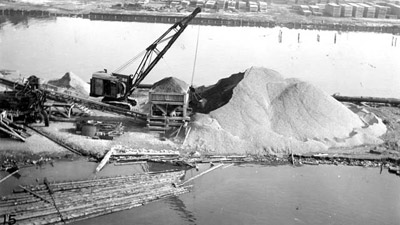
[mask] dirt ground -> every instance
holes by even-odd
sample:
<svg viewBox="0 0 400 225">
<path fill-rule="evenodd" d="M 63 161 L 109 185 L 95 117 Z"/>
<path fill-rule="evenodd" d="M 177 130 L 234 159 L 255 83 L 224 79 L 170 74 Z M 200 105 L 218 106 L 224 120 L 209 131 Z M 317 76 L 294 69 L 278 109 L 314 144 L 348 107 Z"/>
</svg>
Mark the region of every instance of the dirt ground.
<svg viewBox="0 0 400 225">
<path fill-rule="evenodd" d="M 150 133 L 145 126 L 138 124 L 128 118 L 116 116 L 102 112 L 98 112 L 100 116 L 95 118 L 107 118 L 108 120 L 121 121 L 124 127 L 124 133 L 116 137 L 112 140 L 102 140 L 84 136 L 76 132 L 76 122 L 63 122 L 51 121 L 50 126 L 46 127 L 41 125 L 33 126 L 34 128 L 43 132 L 50 137 L 59 141 L 76 150 L 81 152 L 88 157 L 90 156 L 100 158 L 114 145 L 120 145 L 127 146 L 131 148 L 161 150 L 165 149 L 170 150 L 178 150 L 187 154 L 191 149 L 185 149 L 181 147 L 182 140 L 178 141 L 161 139 L 159 133 Z M 400 158 L 400 108 L 391 106 L 364 106 L 370 111 L 374 113 L 380 117 L 388 127 L 387 133 L 381 137 L 384 141 L 382 145 L 373 146 L 367 145 L 354 148 L 345 148 L 329 149 L 328 154 L 332 156 L 355 157 L 378 159 L 384 157 Z M 13 159 L 17 160 L 18 158 L 26 163 L 28 158 L 34 159 L 45 157 L 51 158 L 70 157 L 72 153 L 47 138 L 36 133 L 35 131 L 28 129 L 28 133 L 32 134 L 25 143 L 17 140 L 4 137 L 0 139 L 0 163 Z M 217 150 L 214 154 L 218 154 Z"/>
<path fill-rule="evenodd" d="M 187 151 L 191 149 L 181 149 L 180 144 L 169 140 L 161 141 L 158 133 L 148 133 L 146 129 L 126 120 L 124 123 L 126 132 L 113 140 L 97 140 L 75 133 L 75 123 L 71 122 L 51 122 L 50 127 L 36 127 L 51 136 L 62 141 L 76 149 L 84 152 L 88 152 L 100 156 L 112 146 L 116 144 L 128 145 L 135 148 L 164 149 Z M 377 146 L 362 146 L 350 149 L 330 149 L 329 154 L 352 155 L 365 155 L 373 157 L 382 157 L 382 155 L 400 157 L 400 141 L 398 141 L 400 136 L 400 108 L 396 107 L 382 106 L 377 107 L 368 107 L 368 109 L 383 119 L 388 128 L 388 132 L 382 137 L 384 144 Z M 95 1 L 83 0 L 8 0 L 0 2 L 0 8 L 27 9 L 31 10 L 34 9 L 47 10 L 53 12 L 80 13 L 84 13 L 96 11 L 113 12 L 127 12 L 133 10 L 128 10 L 112 8 L 113 5 L 123 3 L 122 1 L 116 0 Z M 293 12 L 290 5 L 271 4 L 267 13 L 232 13 L 224 12 L 206 13 L 207 16 L 226 17 L 245 17 L 258 18 L 268 20 L 273 20 L 279 23 L 292 22 L 313 22 L 336 23 L 369 24 L 391 24 L 400 25 L 400 20 L 353 18 L 312 17 L 306 17 Z M 6 138 L 0 138 L 0 164 L 12 158 L 22 158 L 26 162 L 28 158 L 35 159 L 45 156 L 54 158 L 67 156 L 71 154 L 63 148 L 53 142 L 29 129 L 29 131 L 32 135 L 25 143 Z M 156 1 L 150 1 L 147 8 L 140 11 L 147 13 L 177 13 L 177 11 L 166 6 L 164 2 Z M 99 113 L 100 117 L 109 115 Z M 0 91 L 5 89 L 0 87 Z"/>
<path fill-rule="evenodd" d="M 125 8 L 119 6 L 125 4 L 134 4 L 138 1 L 105 0 L 101 1 L 87 0 L 76 0 L 72 1 L 68 0 L 8 0 L 0 2 L 0 8 L 32 10 L 46 10 L 55 13 L 73 13 L 80 14 L 92 12 L 103 12 L 126 13 L 130 12 L 152 14 L 175 14 L 191 12 L 194 8 L 179 9 L 169 6 L 169 1 L 152 0 L 144 6 L 139 8 L 135 7 Z M 204 9 L 203 15 L 212 18 L 247 18 L 263 21 L 274 21 L 278 23 L 298 22 L 307 23 L 339 23 L 355 25 L 389 25 L 400 25 L 400 20 L 396 19 L 356 18 L 338 18 L 318 16 L 305 16 L 301 15 L 293 9 L 291 5 L 271 3 L 268 7 L 267 12 L 246 12 L 212 11 Z"/>
</svg>

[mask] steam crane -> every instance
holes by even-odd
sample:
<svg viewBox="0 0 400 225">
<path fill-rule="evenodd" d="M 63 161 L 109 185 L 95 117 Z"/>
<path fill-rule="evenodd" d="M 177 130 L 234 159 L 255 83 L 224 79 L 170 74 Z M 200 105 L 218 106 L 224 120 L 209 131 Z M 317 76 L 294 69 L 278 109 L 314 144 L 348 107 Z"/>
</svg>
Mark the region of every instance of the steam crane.
<svg viewBox="0 0 400 225">
<path fill-rule="evenodd" d="M 190 15 L 177 22 L 149 46 L 145 49 L 143 57 L 134 75 L 127 75 L 119 74 L 118 72 L 125 68 L 139 57 L 134 57 L 111 74 L 106 72 L 107 70 L 96 72 L 92 75 L 90 82 L 90 96 L 95 97 L 104 97 L 102 101 L 113 105 L 130 109 L 136 105 L 136 101 L 128 97 L 136 90 L 143 80 L 150 72 L 185 29 L 189 23 L 201 10 L 201 8 L 196 8 Z M 168 42 L 161 51 L 157 50 L 158 45 L 168 40 Z M 152 58 L 153 52 L 157 55 L 153 60 Z"/>
</svg>

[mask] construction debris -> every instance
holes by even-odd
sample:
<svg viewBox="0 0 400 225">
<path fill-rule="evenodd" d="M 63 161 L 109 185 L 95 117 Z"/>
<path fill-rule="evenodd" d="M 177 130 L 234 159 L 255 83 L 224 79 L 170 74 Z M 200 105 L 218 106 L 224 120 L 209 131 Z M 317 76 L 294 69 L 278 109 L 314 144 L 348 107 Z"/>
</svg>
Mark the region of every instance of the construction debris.
<svg viewBox="0 0 400 225">
<path fill-rule="evenodd" d="M 119 136 L 124 133 L 123 129 L 122 122 L 105 121 L 91 120 L 79 120 L 76 124 L 76 132 L 85 136 L 93 137 L 94 138 L 112 140 L 114 137 Z"/>
<path fill-rule="evenodd" d="M 35 76 L 30 76 L 23 85 L 19 85 L 16 91 L 10 91 L 0 92 L 0 109 L 7 112 L 7 114 L 11 115 L 13 119 L 17 120 L 21 120 L 25 123 L 29 123 L 44 122 L 45 126 L 49 126 L 49 119 L 47 114 L 44 108 L 44 104 L 46 101 L 46 94 L 40 88 L 40 79 Z"/>
<path fill-rule="evenodd" d="M 12 117 L 10 118 L 9 119 L 6 111 L 2 111 L 1 113 L 0 111 L 0 132 L 4 133 L 10 136 L 20 140 L 24 142 L 26 138 L 30 136 L 30 134 L 26 132 L 26 129 L 19 125 L 14 123 L 12 120 Z"/>
</svg>

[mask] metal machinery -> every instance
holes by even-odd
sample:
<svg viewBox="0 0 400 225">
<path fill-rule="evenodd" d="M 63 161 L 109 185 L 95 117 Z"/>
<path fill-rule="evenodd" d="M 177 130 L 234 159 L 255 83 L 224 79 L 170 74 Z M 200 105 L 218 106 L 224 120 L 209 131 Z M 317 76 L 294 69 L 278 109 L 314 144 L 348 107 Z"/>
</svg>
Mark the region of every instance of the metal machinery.
<svg viewBox="0 0 400 225">
<path fill-rule="evenodd" d="M 10 91 L 0 92 L 0 130 L 12 136 L 17 136 L 19 139 L 24 140 L 24 138 L 21 132 L 17 131 L 21 127 L 17 127 L 13 122 L 17 120 L 21 120 L 25 123 L 31 123 L 44 122 L 45 126 L 49 126 L 49 120 L 48 115 L 44 109 L 44 104 L 46 100 L 46 94 L 40 88 L 39 79 L 35 76 L 30 76 L 25 83 L 25 85 L 19 87 L 14 91 Z"/>
<path fill-rule="evenodd" d="M 116 70 L 116 72 L 111 73 L 107 73 L 107 70 L 96 72 L 93 75 L 90 81 L 91 88 L 90 89 L 90 96 L 95 97 L 103 97 L 103 102 L 113 105 L 126 108 L 130 108 L 136 104 L 135 100 L 128 97 L 139 87 L 139 86 L 143 80 L 149 73 L 168 50 L 185 29 L 189 23 L 201 10 L 201 8 L 196 8 L 190 15 L 177 22 L 149 46 L 145 50 L 144 55 L 135 73 L 136 74 L 126 75 L 117 73 L 129 65 L 138 57 L 135 57 Z M 157 46 L 166 41 L 168 41 L 161 51 L 157 50 Z M 156 57 L 152 59 L 153 53 L 156 53 Z"/>
<path fill-rule="evenodd" d="M 175 78 L 169 77 L 171 78 L 166 78 L 154 84 L 152 89 L 149 93 L 150 112 L 147 118 L 147 125 L 150 130 L 160 132 L 169 137 L 176 137 L 185 131 L 190 120 L 189 113 L 190 111 L 188 107 L 189 103 L 189 86 L 185 83 Z"/>
</svg>

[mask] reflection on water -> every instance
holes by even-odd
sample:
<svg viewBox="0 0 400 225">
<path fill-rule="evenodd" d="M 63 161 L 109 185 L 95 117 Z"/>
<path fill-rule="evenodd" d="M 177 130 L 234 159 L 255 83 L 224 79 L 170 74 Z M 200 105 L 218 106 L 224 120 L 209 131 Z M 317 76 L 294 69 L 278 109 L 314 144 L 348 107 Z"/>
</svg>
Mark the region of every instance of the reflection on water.
<svg viewBox="0 0 400 225">
<path fill-rule="evenodd" d="M 21 168 L 19 173 L 22 177 L 12 177 L 1 183 L 0 190 L 0 195 L 6 195 L 12 193 L 12 190 L 19 185 L 29 185 L 42 184 L 45 177 L 51 182 L 57 182 L 73 180 L 80 180 L 91 179 L 121 175 L 130 175 L 145 172 L 145 169 L 152 172 L 157 172 L 167 170 L 181 169 L 178 166 L 168 165 L 157 163 L 148 163 L 148 168 L 143 168 L 141 164 L 133 165 L 122 165 L 116 166 L 112 164 L 107 164 L 99 173 L 95 173 L 95 170 L 99 163 L 89 162 L 85 159 L 79 159 L 81 160 L 69 161 L 59 161 L 41 166 Z M 0 170 L 0 177 L 5 177 L 8 173 Z"/>
<path fill-rule="evenodd" d="M 7 25 L 12 26 L 16 28 L 29 28 L 30 23 L 36 24 L 41 23 L 53 21 L 56 21 L 56 18 L 52 17 L 35 18 L 31 18 L 27 16 L 20 15 L 16 15 L 14 16 L 0 16 L 0 29 L 5 26 Z"/>
<path fill-rule="evenodd" d="M 340 92 L 343 95 L 359 95 L 385 97 L 399 97 L 400 69 L 400 45 L 392 45 L 394 36 L 390 34 L 357 32 L 345 32 L 286 29 L 288 28 L 226 27 L 200 26 L 199 46 L 197 51 L 196 70 L 194 80 L 195 85 L 208 85 L 234 73 L 241 72 L 252 66 L 261 66 L 273 69 L 288 77 L 300 78 L 317 86 L 329 94 Z M 51 22 L 46 22 L 36 19 L 28 19 L 29 27 L 20 27 L 6 22 L 0 33 L 0 53 L 1 69 L 19 70 L 22 74 L 29 75 L 35 74 L 46 79 L 58 78 L 70 71 L 78 75 L 88 82 L 93 72 L 106 68 L 112 71 L 142 51 L 170 27 L 170 24 L 159 24 L 132 22 L 93 21 L 77 18 L 56 18 Z M 174 76 L 188 83 L 191 79 L 196 48 L 198 26 L 190 25 L 158 64 L 154 68 L 143 82 L 153 83 L 167 76 Z M 136 72 L 137 64 L 122 72 L 128 74 Z"/>
<path fill-rule="evenodd" d="M 73 224 L 145 224 L 196 224 L 200 225 L 213 224 L 223 225 L 244 224 L 350 224 L 356 225 L 373 224 L 400 224 L 400 179 L 384 171 L 381 175 L 379 168 L 370 168 L 339 166 L 305 166 L 297 168 L 286 166 L 269 167 L 258 165 L 239 166 L 235 166 L 224 169 L 218 169 L 195 180 L 192 192 L 180 196 L 151 203 L 142 207 L 105 216 L 78 222 Z"/>
<path fill-rule="evenodd" d="M 194 214 L 190 211 L 189 211 L 185 205 L 185 204 L 179 197 L 175 196 L 173 197 L 172 197 L 165 199 L 165 202 L 170 205 L 170 209 L 176 211 L 178 211 L 177 212 L 181 218 L 187 222 L 186 224 L 191 224 L 195 225 L 196 223 L 196 218 Z"/>
</svg>

